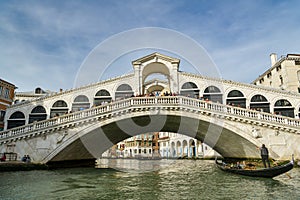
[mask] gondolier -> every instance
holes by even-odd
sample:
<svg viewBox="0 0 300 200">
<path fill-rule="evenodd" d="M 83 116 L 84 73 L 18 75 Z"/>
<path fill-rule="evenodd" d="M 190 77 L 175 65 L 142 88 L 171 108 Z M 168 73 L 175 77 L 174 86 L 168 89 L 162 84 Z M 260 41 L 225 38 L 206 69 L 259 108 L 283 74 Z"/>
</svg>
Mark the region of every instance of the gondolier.
<svg viewBox="0 0 300 200">
<path fill-rule="evenodd" d="M 261 153 L 261 157 L 265 168 L 266 168 L 266 161 L 268 165 L 268 168 L 270 168 L 269 154 L 268 150 L 265 146 L 265 144 L 262 144 L 262 147 L 260 149 Z"/>
</svg>

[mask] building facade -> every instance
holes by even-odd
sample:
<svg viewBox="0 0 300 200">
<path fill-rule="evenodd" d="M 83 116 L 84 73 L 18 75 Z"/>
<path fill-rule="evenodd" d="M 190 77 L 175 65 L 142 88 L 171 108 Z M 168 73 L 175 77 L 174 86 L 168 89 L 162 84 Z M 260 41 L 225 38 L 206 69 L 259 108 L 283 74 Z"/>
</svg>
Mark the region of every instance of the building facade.
<svg viewBox="0 0 300 200">
<path fill-rule="evenodd" d="M 49 95 L 54 94 L 54 92 L 47 90 L 43 90 L 42 88 L 38 87 L 33 90 L 35 91 L 21 92 L 15 92 L 15 95 L 13 104 L 17 104 L 31 101 L 38 98 L 44 97 Z"/>
<path fill-rule="evenodd" d="M 176 133 L 164 132 L 160 132 L 159 134 L 159 138 L 160 156 L 163 158 L 212 158 L 218 155 L 220 155 L 210 147 L 207 145 L 198 140 L 188 136 Z"/>
<path fill-rule="evenodd" d="M 8 107 L 13 104 L 13 98 L 14 100 L 16 86 L 15 85 L 4 80 L 0 79 L 0 131 L 2 131 L 3 130 L 5 125 L 4 122 L 5 115 L 7 107 Z"/>
<path fill-rule="evenodd" d="M 293 92 L 300 93 L 300 54 L 287 54 L 286 56 L 282 56 L 278 61 L 277 56 L 274 52 L 270 55 L 271 61 L 271 68 L 270 68 L 261 75 L 255 80 L 254 79 L 253 84 L 285 90 Z"/>
<path fill-rule="evenodd" d="M 125 158 L 146 159 L 167 158 L 171 159 L 180 158 L 213 158 L 220 155 L 207 145 L 191 137 L 176 133 L 164 132 L 157 132 L 155 133 L 151 133 L 143 134 L 129 138 L 115 145 L 102 154 L 102 157 L 117 158 Z"/>
</svg>

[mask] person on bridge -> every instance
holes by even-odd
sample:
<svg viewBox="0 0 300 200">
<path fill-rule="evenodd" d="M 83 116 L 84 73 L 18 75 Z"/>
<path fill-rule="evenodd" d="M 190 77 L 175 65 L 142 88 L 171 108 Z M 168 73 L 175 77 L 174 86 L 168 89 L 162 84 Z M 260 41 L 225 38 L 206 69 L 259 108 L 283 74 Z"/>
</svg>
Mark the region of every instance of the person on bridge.
<svg viewBox="0 0 300 200">
<path fill-rule="evenodd" d="M 6 161 L 6 156 L 4 152 L 2 156 L 0 159 L 1 162 Z"/>
<path fill-rule="evenodd" d="M 269 153 L 267 148 L 264 143 L 263 145 L 262 143 L 262 147 L 260 149 L 261 153 L 261 157 L 265 168 L 266 168 L 266 161 L 267 163 L 269 168 L 270 168 Z"/>
</svg>

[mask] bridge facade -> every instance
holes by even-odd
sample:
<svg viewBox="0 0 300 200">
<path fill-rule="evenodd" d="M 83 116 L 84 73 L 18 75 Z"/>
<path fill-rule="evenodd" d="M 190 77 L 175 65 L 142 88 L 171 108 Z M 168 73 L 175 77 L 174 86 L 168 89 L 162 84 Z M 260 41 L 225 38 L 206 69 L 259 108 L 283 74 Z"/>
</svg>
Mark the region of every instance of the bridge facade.
<svg viewBox="0 0 300 200">
<path fill-rule="evenodd" d="M 44 163 L 69 160 L 79 160 L 97 158 L 107 149 L 118 142 L 132 136 L 147 132 L 167 131 L 184 134 L 195 138 L 209 145 L 225 157 L 259 157 L 259 152 L 256 147 L 264 143 L 270 148 L 270 156 L 276 159 L 290 159 L 292 153 L 296 159 L 300 159 L 300 134 L 298 114 L 300 103 L 298 94 L 274 89 L 201 76 L 178 71 L 180 60 L 155 53 L 132 62 L 135 73 L 58 93 L 11 106 L 6 112 L 6 130 L 0 133 L 0 152 L 7 152 L 9 147 L 20 156 L 29 154 L 35 162 Z M 161 73 L 167 77 L 166 81 L 153 80 L 147 81 L 147 77 L 154 73 Z M 167 94 L 167 96 L 157 96 L 158 92 Z"/>
</svg>

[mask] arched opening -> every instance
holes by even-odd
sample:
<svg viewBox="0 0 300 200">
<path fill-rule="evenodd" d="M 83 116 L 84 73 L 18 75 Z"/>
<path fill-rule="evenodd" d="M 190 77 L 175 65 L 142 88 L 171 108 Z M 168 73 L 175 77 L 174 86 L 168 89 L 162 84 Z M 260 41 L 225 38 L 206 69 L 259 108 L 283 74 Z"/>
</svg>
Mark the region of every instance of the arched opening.
<svg viewBox="0 0 300 200">
<path fill-rule="evenodd" d="M 183 155 L 181 156 L 186 157 L 188 157 L 188 144 L 186 140 L 184 140 L 182 144 L 183 145 L 182 150 L 183 148 Z"/>
<path fill-rule="evenodd" d="M 127 84 L 124 84 L 120 85 L 117 89 L 115 93 L 115 100 L 119 100 L 129 98 L 135 95 L 134 94 L 134 93 L 131 86 Z"/>
<path fill-rule="evenodd" d="M 11 115 L 7 121 L 8 125 L 7 123 L 7 129 L 9 129 L 25 125 L 25 117 L 24 113 L 20 112 L 21 111 L 17 111 L 15 112 Z"/>
<path fill-rule="evenodd" d="M 37 106 L 34 108 L 33 109 L 29 115 L 29 123 L 32 123 L 36 121 L 41 121 L 46 119 L 47 117 L 46 111 L 44 107 L 42 106 Z"/>
<path fill-rule="evenodd" d="M 207 87 L 204 91 L 203 95 L 203 99 L 206 100 L 218 103 L 223 103 L 223 99 L 221 91 L 218 87 L 214 86 L 211 86 Z"/>
<path fill-rule="evenodd" d="M 229 92 L 227 96 L 226 104 L 229 105 L 245 108 L 246 108 L 246 99 L 243 94 L 243 93 L 238 90 L 233 90 Z"/>
<path fill-rule="evenodd" d="M 270 104 L 266 98 L 262 95 L 255 95 L 251 98 L 250 103 L 250 109 L 257 110 L 257 111 L 268 112 L 269 114 L 270 110 Z"/>
<path fill-rule="evenodd" d="M 171 155 L 173 158 L 176 157 L 176 153 L 177 155 L 176 151 L 175 142 L 172 142 L 171 145 Z"/>
<path fill-rule="evenodd" d="M 182 155 L 182 151 L 181 142 L 179 141 L 177 141 L 176 148 L 176 154 L 177 152 L 176 157 L 181 157 Z"/>
<path fill-rule="evenodd" d="M 197 156 L 196 151 L 196 145 L 194 140 L 192 139 L 191 138 L 189 142 L 190 150 L 190 157 L 196 157 Z"/>
<path fill-rule="evenodd" d="M 276 102 L 274 106 L 274 114 L 276 114 L 280 115 L 294 118 L 295 117 L 294 114 L 294 106 L 293 108 L 291 104 L 288 100 L 284 99 L 281 99 L 277 101 Z"/>
<path fill-rule="evenodd" d="M 170 73 L 168 67 L 162 63 L 158 62 L 154 62 L 149 64 L 145 66 L 142 72 L 142 89 L 143 95 L 163 95 L 163 93 L 168 94 L 172 92 L 170 89 Z M 155 85 L 157 86 L 159 87 L 155 87 Z"/>
<path fill-rule="evenodd" d="M 63 115 L 68 113 L 68 107 L 66 102 L 62 100 L 59 100 L 55 102 L 52 107 L 50 111 L 50 118 L 57 116 Z"/>
<path fill-rule="evenodd" d="M 72 104 L 72 112 L 74 112 L 90 108 L 90 103 L 88 97 L 84 95 L 80 95 L 75 98 L 73 103 Z"/>
<path fill-rule="evenodd" d="M 45 93 L 42 89 L 38 87 L 38 88 L 35 89 L 35 94 L 41 94 Z"/>
<path fill-rule="evenodd" d="M 97 92 L 94 98 L 94 105 L 96 106 L 103 105 L 105 103 L 110 103 L 112 99 L 111 95 L 107 90 L 103 89 L 101 89 L 101 90 Z"/>
<path fill-rule="evenodd" d="M 154 96 L 160 96 L 167 95 L 170 93 L 171 93 L 169 85 L 168 77 L 163 74 L 159 74 L 155 73 L 148 76 L 147 77 L 144 81 L 143 87 L 144 89 L 144 93 L 145 95 Z"/>
<path fill-rule="evenodd" d="M 187 82 L 183 84 L 180 91 L 180 95 L 194 98 L 199 98 L 199 90 L 196 84 L 192 82 Z"/>
</svg>

